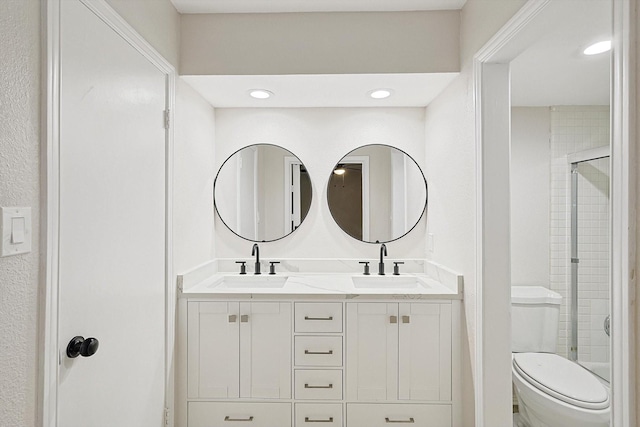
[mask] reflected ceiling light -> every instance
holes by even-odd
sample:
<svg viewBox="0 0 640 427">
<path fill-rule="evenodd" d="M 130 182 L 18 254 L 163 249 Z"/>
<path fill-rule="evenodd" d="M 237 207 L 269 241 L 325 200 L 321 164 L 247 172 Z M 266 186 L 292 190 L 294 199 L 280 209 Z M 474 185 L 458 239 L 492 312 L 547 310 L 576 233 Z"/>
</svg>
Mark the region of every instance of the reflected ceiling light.
<svg viewBox="0 0 640 427">
<path fill-rule="evenodd" d="M 333 172 L 334 174 L 339 175 L 343 175 L 345 173 L 345 169 L 342 167 L 337 167 Z"/>
<path fill-rule="evenodd" d="M 392 95 L 390 94 L 393 92 L 389 89 L 377 89 L 370 92 L 369 91 L 369 95 L 371 98 L 378 99 L 383 99 L 387 98 Z"/>
<path fill-rule="evenodd" d="M 583 52 L 586 55 L 594 55 L 606 52 L 611 50 L 611 40 L 607 40 L 605 41 L 601 41 L 593 44 L 586 48 Z"/>
<path fill-rule="evenodd" d="M 254 98 L 257 99 L 267 99 L 274 95 L 273 94 L 273 93 L 267 90 L 261 89 L 253 89 L 249 91 L 249 95 Z"/>
</svg>

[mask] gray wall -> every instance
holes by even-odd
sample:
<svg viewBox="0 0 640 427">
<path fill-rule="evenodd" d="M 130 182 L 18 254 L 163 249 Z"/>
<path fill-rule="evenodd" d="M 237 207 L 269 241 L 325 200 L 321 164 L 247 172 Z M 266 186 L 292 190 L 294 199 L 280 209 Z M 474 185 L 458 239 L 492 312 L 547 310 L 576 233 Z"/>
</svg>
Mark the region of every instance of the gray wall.
<svg viewBox="0 0 640 427">
<path fill-rule="evenodd" d="M 181 73 L 187 75 L 248 75 L 315 74 L 398 73 L 459 72 L 459 11 L 415 12 L 359 13 L 292 13 L 270 14 L 204 14 L 182 15 L 181 50 Z"/>
</svg>

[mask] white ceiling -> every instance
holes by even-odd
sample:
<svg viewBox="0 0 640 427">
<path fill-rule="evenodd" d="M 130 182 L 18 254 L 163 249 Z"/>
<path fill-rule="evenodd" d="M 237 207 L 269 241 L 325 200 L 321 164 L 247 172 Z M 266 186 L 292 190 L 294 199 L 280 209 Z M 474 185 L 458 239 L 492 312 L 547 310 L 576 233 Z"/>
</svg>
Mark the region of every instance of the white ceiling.
<svg viewBox="0 0 640 427">
<path fill-rule="evenodd" d="M 517 106 L 591 105 L 608 105 L 610 86 L 610 53 L 591 56 L 582 55 L 584 48 L 595 42 L 611 38 L 611 2 L 606 0 L 573 0 L 574 7 L 568 9 L 565 16 L 558 17 L 561 24 L 556 25 L 511 63 L 511 81 L 512 105 Z"/>
<path fill-rule="evenodd" d="M 180 13 L 274 13 L 297 12 L 364 12 L 447 10 L 460 10 L 467 0 L 171 0 Z"/>
<path fill-rule="evenodd" d="M 342 74 L 328 75 L 219 76 L 181 76 L 188 83 L 216 108 L 267 108 L 338 107 L 423 107 L 428 105 L 459 73 L 426 73 L 424 74 L 386 74 L 346 75 Z M 264 100 L 253 99 L 248 94 L 249 89 L 265 89 L 275 93 L 272 98 Z M 380 88 L 391 88 L 393 92 L 389 98 L 376 100 L 369 97 L 367 92 Z"/>
</svg>

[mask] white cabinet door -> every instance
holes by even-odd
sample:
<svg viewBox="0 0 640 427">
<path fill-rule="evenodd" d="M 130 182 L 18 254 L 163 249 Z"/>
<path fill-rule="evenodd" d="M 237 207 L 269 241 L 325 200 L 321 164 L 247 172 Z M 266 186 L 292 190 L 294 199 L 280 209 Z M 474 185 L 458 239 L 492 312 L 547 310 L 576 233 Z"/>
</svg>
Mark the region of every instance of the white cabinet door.
<svg viewBox="0 0 640 427">
<path fill-rule="evenodd" d="M 449 401 L 451 397 L 451 305 L 443 303 L 399 303 L 399 368 L 398 399 L 403 400 L 420 400 Z"/>
<path fill-rule="evenodd" d="M 238 302 L 188 302 L 188 398 L 239 398 L 239 325 L 240 319 Z"/>
<path fill-rule="evenodd" d="M 354 401 L 401 400 L 428 401 L 451 401 L 451 361 L 452 353 L 451 304 L 422 302 L 418 303 L 347 303 L 347 323 L 346 366 L 347 400 Z"/>
<path fill-rule="evenodd" d="M 241 302 L 240 307 L 240 398 L 291 398 L 291 366 L 292 324 L 291 303 L 269 302 Z"/>
<path fill-rule="evenodd" d="M 398 373 L 398 303 L 348 303 L 347 308 L 347 341 L 346 364 L 347 386 L 347 399 L 353 401 L 392 400 L 397 399 Z"/>
</svg>

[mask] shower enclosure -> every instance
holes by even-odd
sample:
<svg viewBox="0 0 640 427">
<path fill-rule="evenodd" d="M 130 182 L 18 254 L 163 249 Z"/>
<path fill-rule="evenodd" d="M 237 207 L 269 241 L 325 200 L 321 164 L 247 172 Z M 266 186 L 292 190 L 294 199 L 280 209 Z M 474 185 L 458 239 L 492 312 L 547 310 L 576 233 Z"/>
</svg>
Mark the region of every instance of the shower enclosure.
<svg viewBox="0 0 640 427">
<path fill-rule="evenodd" d="M 571 305 L 570 309 L 571 327 L 570 359 L 574 360 L 604 379 L 610 381 L 610 341 L 609 337 L 610 301 L 610 167 L 608 147 L 603 147 L 570 156 L 571 174 Z"/>
</svg>

